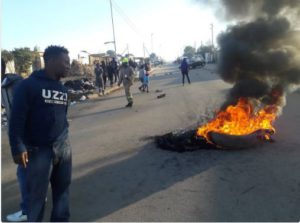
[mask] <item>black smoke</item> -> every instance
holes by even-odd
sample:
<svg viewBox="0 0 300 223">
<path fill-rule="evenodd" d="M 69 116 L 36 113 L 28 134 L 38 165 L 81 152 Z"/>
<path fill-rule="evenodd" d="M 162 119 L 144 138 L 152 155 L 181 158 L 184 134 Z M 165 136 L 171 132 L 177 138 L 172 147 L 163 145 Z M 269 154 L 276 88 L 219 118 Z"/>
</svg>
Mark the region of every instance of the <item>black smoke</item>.
<svg viewBox="0 0 300 223">
<path fill-rule="evenodd" d="M 220 0 L 218 11 L 223 11 L 223 17 L 219 18 L 231 21 L 235 21 L 235 25 L 229 26 L 226 31 L 218 36 L 219 56 L 218 61 L 218 72 L 223 80 L 234 85 L 229 94 L 228 99 L 222 107 L 235 103 L 239 97 L 247 97 L 257 99 L 264 103 L 273 103 L 278 106 L 283 106 L 285 102 L 284 97 L 289 90 L 300 85 L 300 29 L 299 25 L 300 13 L 300 0 L 249 0 L 245 1 L 237 0 Z"/>
</svg>

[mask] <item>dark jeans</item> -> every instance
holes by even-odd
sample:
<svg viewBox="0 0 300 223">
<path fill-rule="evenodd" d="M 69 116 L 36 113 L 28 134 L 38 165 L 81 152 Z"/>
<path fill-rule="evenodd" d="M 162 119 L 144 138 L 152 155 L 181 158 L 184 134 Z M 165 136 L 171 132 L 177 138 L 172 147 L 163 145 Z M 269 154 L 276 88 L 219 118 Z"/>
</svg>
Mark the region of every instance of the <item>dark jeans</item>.
<svg viewBox="0 0 300 223">
<path fill-rule="evenodd" d="M 182 82 L 184 86 L 185 80 L 185 76 L 187 76 L 188 81 L 189 85 L 191 83 L 189 77 L 188 72 L 183 72 L 182 70 Z"/>
<path fill-rule="evenodd" d="M 103 78 L 104 86 L 104 90 L 106 88 L 107 76 L 106 74 L 103 74 Z"/>
<path fill-rule="evenodd" d="M 114 82 L 117 82 L 119 79 L 119 74 L 116 70 L 113 75 L 114 75 Z"/>
<path fill-rule="evenodd" d="M 17 177 L 19 184 L 21 196 L 21 201 L 20 205 L 22 212 L 22 213 L 27 215 L 28 211 L 29 196 L 28 191 L 26 179 L 27 177 L 27 168 L 24 168 L 20 165 L 18 165 L 17 170 Z"/>
<path fill-rule="evenodd" d="M 111 87 L 113 84 L 113 77 L 114 79 L 113 73 L 109 73 L 108 76 L 110 83 Z"/>
<path fill-rule="evenodd" d="M 96 76 L 96 85 L 99 89 L 99 91 L 101 91 L 105 89 L 104 85 L 104 81 L 102 76 L 100 75 L 101 76 Z"/>
<path fill-rule="evenodd" d="M 69 221 L 70 214 L 69 207 L 69 186 L 71 182 L 71 174 L 72 164 L 71 147 L 68 139 L 63 142 L 61 148 L 64 148 L 59 152 L 54 152 L 55 148 L 50 146 L 46 147 L 28 147 L 29 156 L 29 160 L 27 168 L 27 182 L 29 190 L 29 196 L 28 219 L 29 222 L 41 222 L 44 214 L 45 200 L 47 193 L 49 182 L 51 183 L 52 192 L 53 206 L 50 220 L 56 222 L 64 222 Z"/>
</svg>

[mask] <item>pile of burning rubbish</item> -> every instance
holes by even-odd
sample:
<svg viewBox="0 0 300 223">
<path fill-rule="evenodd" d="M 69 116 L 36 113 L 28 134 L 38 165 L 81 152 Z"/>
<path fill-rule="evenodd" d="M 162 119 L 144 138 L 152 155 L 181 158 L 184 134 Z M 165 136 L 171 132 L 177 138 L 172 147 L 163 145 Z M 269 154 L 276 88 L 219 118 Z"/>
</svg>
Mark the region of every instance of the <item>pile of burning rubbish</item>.
<svg viewBox="0 0 300 223">
<path fill-rule="evenodd" d="M 270 0 L 259 1 L 221 0 L 224 18 L 228 20 L 235 20 L 236 24 L 228 27 L 226 31 L 218 35 L 218 44 L 220 48 L 220 53 L 218 59 L 218 68 L 217 72 L 224 81 L 233 85 L 225 101 L 213 119 L 196 129 L 177 133 L 169 133 L 165 135 L 156 137 L 158 147 L 175 151 L 189 151 L 198 148 L 214 148 L 231 149 L 252 148 L 265 142 L 273 142 L 272 136 L 275 132 L 274 121 L 280 114 L 286 102 L 286 95 L 300 87 L 300 44 L 299 37 L 300 1 Z M 208 3 L 208 1 L 200 0 L 198 2 Z"/>
<path fill-rule="evenodd" d="M 93 94 L 96 88 L 93 82 L 87 78 L 81 78 L 83 79 L 74 80 L 70 80 L 65 82 L 64 85 L 68 90 L 68 95 L 69 99 L 71 102 L 78 101 L 82 101 L 87 99 L 89 94 Z"/>
<path fill-rule="evenodd" d="M 272 136 L 275 132 L 275 129 L 272 124 L 276 117 L 276 108 L 272 106 L 268 106 L 257 111 L 255 111 L 251 102 L 245 98 L 241 98 L 235 106 L 230 105 L 224 110 L 218 112 L 212 120 L 196 129 L 169 133 L 162 136 L 157 136 L 155 139 L 157 146 L 162 149 L 180 152 L 192 151 L 202 149 L 237 149 L 254 147 L 260 145 L 265 142 L 273 142 Z"/>
</svg>

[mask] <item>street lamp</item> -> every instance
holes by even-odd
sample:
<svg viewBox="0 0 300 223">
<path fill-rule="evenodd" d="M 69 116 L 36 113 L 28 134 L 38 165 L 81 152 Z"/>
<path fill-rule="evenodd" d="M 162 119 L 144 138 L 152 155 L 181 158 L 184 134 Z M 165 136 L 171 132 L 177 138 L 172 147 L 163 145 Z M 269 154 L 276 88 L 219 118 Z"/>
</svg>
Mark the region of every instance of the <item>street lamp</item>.
<svg viewBox="0 0 300 223">
<path fill-rule="evenodd" d="M 104 42 L 104 44 L 115 43 L 115 41 L 106 41 L 108 42 Z"/>
<path fill-rule="evenodd" d="M 88 55 L 92 54 L 90 53 L 85 50 L 81 50 L 80 52 L 87 53 Z"/>
<path fill-rule="evenodd" d="M 105 46 L 107 44 L 112 44 L 110 43 L 114 44 L 115 47 L 115 42 L 115 41 L 108 41 L 104 42 Z M 117 55 L 116 51 L 114 51 L 115 57 L 117 57 Z M 115 48 L 115 49 L 116 49 L 117 48 Z"/>
</svg>

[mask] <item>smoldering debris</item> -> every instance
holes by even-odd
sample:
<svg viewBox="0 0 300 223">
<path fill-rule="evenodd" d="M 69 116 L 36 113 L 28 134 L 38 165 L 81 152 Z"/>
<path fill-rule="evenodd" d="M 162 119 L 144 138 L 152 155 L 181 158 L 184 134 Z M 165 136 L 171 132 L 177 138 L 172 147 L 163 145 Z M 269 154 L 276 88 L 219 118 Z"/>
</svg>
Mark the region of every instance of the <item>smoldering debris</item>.
<svg viewBox="0 0 300 223">
<path fill-rule="evenodd" d="M 197 130 L 194 129 L 190 130 L 183 130 L 171 132 L 160 136 L 155 136 L 154 140 L 158 148 L 165 150 L 182 153 L 183 152 L 189 152 L 198 150 L 203 149 L 216 149 L 218 148 L 214 145 L 209 143 L 202 137 L 197 137 L 196 135 L 196 131 Z"/>
<path fill-rule="evenodd" d="M 66 87 L 69 89 L 76 90 L 74 91 L 80 90 L 84 91 L 89 90 L 94 90 L 95 88 L 95 87 L 94 83 L 87 78 L 81 78 L 83 79 L 75 80 L 70 80 L 65 82 L 64 85 Z"/>
<path fill-rule="evenodd" d="M 183 130 L 171 132 L 160 136 L 155 136 L 154 139 L 157 147 L 161 149 L 181 153 L 185 152 L 189 152 L 206 149 L 207 150 L 215 149 L 222 150 L 237 150 L 253 148 L 259 146 L 263 145 L 265 143 L 272 143 L 275 141 L 272 139 L 267 139 L 263 136 L 267 133 L 271 135 L 275 133 L 270 130 L 259 130 L 250 134 L 244 135 L 230 135 L 213 132 L 209 132 L 210 140 L 209 142 L 203 137 L 196 135 L 197 130 L 193 129 L 189 130 Z"/>
<path fill-rule="evenodd" d="M 159 99 L 165 97 L 167 95 L 164 93 L 162 94 L 160 94 L 156 97 Z"/>
<path fill-rule="evenodd" d="M 64 85 L 68 90 L 68 96 L 70 101 L 72 102 L 77 101 L 82 101 L 89 97 L 88 96 L 89 94 L 93 94 L 96 88 L 93 82 L 87 78 L 81 78 L 83 79 L 75 80 L 70 80 L 65 82 Z"/>
</svg>

